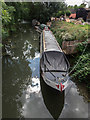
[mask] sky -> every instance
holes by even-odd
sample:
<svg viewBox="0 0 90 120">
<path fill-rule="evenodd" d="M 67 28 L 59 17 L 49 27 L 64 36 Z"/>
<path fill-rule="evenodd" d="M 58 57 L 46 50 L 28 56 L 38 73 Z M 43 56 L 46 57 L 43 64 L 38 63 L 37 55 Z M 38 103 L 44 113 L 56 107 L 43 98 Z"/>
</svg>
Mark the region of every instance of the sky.
<svg viewBox="0 0 90 120">
<path fill-rule="evenodd" d="M 82 4 L 82 0 L 66 0 L 65 2 L 69 5 L 78 5 Z"/>
<path fill-rule="evenodd" d="M 68 4 L 66 5 L 78 5 L 78 7 L 81 3 L 82 5 L 83 0 L 66 0 L 64 1 Z M 90 0 L 86 0 L 86 1 L 90 1 Z"/>
</svg>

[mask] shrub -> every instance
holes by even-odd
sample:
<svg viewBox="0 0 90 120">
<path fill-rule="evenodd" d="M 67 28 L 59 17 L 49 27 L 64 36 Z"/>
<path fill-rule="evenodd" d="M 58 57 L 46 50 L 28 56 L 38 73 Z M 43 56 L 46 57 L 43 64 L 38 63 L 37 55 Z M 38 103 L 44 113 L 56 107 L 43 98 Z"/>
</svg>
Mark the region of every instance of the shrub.
<svg viewBox="0 0 90 120">
<path fill-rule="evenodd" d="M 72 40 L 72 35 L 69 33 L 64 33 L 62 37 L 63 42 L 64 40 L 68 41 Z"/>
<path fill-rule="evenodd" d="M 71 12 L 70 10 L 67 10 L 66 13 L 67 16 L 70 16 Z"/>
<path fill-rule="evenodd" d="M 72 78 L 77 78 L 81 83 L 83 81 L 87 83 L 88 81 L 88 77 L 90 74 L 90 66 L 89 68 L 90 64 L 90 53 L 86 53 L 88 54 L 81 55 L 80 58 L 81 59 L 78 65 L 76 66 L 75 71 L 72 75 Z"/>
<path fill-rule="evenodd" d="M 81 43 L 79 43 L 78 42 L 77 47 L 76 49 L 79 51 L 77 52 L 83 52 L 84 49 L 86 49 L 84 48 L 88 46 L 88 42 L 87 44 L 88 40 L 85 41 Z"/>
<path fill-rule="evenodd" d="M 0 42 L 0 47 L 2 47 L 2 44 Z"/>
<path fill-rule="evenodd" d="M 61 15 L 65 15 L 65 12 L 63 11 L 59 11 L 56 15 L 56 17 L 60 17 Z"/>
<path fill-rule="evenodd" d="M 88 26 L 86 25 L 81 26 L 83 25 L 77 25 L 70 23 L 68 23 L 63 21 L 61 22 L 57 22 L 53 23 L 52 28 L 53 29 L 53 33 L 56 34 L 57 38 L 58 36 L 58 39 L 62 40 L 60 39 L 68 41 L 71 40 L 87 40 L 87 39 L 89 35 L 88 33 L 89 29 L 88 31 Z"/>
</svg>

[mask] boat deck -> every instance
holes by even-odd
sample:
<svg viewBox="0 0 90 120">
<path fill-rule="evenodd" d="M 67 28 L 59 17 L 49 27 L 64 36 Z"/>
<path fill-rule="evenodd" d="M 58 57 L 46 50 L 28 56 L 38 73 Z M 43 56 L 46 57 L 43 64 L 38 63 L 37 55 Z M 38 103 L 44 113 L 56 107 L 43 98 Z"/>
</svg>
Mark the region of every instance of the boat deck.
<svg viewBox="0 0 90 120">
<path fill-rule="evenodd" d="M 52 72 L 52 74 L 49 72 L 45 72 L 44 74 L 46 78 L 56 83 L 65 82 L 68 80 L 66 79 L 63 78 L 65 77 L 61 76 L 67 74 L 64 72 Z M 54 77 L 55 76 L 57 77 Z M 59 78 L 60 78 L 60 79 L 59 80 Z"/>
<path fill-rule="evenodd" d="M 43 30 L 43 39 L 44 47 L 44 51 L 55 51 L 53 50 L 62 52 L 62 50 L 59 45 L 56 39 L 50 30 L 45 31 L 47 30 Z"/>
</svg>

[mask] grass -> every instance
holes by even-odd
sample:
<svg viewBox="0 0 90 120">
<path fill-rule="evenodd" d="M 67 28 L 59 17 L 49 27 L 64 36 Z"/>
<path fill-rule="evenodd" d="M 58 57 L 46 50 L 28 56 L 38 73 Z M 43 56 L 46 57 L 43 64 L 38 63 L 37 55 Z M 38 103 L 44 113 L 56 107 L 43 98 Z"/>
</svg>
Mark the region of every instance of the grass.
<svg viewBox="0 0 90 120">
<path fill-rule="evenodd" d="M 62 42 L 62 41 L 66 40 L 64 41 L 80 40 L 86 40 L 88 37 L 88 29 L 90 28 L 90 24 L 89 26 L 87 25 L 77 25 L 73 23 L 68 23 L 64 21 L 56 21 L 55 23 L 54 21 L 51 27 L 51 31 L 52 30 L 56 38 L 60 44 L 61 46 Z"/>
</svg>

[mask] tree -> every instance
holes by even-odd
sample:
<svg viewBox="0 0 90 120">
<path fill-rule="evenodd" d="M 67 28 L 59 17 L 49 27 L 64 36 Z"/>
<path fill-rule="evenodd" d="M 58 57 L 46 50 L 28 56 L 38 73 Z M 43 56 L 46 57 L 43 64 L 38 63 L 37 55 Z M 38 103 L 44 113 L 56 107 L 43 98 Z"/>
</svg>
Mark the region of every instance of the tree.
<svg viewBox="0 0 90 120">
<path fill-rule="evenodd" d="M 12 6 L 8 6 L 6 3 L 2 2 L 2 37 L 5 38 L 8 36 L 9 36 L 9 31 L 10 33 L 11 27 L 14 23 L 15 25 L 14 16 L 15 8 Z"/>
<path fill-rule="evenodd" d="M 81 18 L 79 17 L 83 18 L 84 22 L 85 20 L 86 22 L 87 12 L 85 8 L 79 8 L 76 12 L 76 19 Z"/>
<path fill-rule="evenodd" d="M 78 7 L 81 8 L 85 8 L 86 6 L 87 5 L 83 3 Z"/>
<path fill-rule="evenodd" d="M 28 20 L 32 22 L 33 19 L 36 19 L 42 23 L 44 23 L 48 21 L 49 21 L 49 20 L 54 13 L 55 16 L 59 16 L 61 14 L 65 14 L 65 10 L 67 9 L 67 5 L 63 2 L 4 2 L 3 1 L 2 6 L 2 32 L 5 39 L 10 33 L 11 32 L 16 30 L 15 28 L 18 24 L 20 21 L 24 20 Z M 57 11 L 62 11 L 61 13 Z"/>
<path fill-rule="evenodd" d="M 70 10 L 66 10 L 66 15 L 69 16 L 70 16 L 71 12 Z"/>
</svg>

